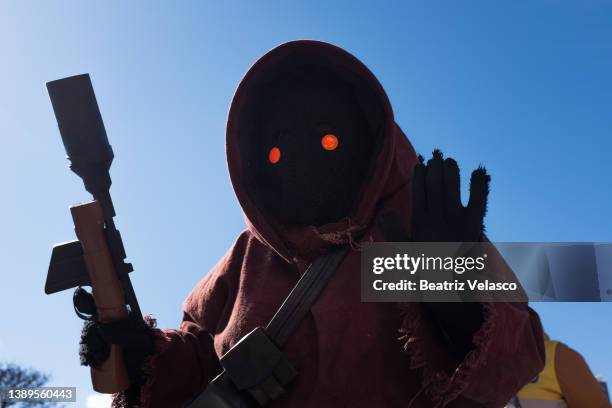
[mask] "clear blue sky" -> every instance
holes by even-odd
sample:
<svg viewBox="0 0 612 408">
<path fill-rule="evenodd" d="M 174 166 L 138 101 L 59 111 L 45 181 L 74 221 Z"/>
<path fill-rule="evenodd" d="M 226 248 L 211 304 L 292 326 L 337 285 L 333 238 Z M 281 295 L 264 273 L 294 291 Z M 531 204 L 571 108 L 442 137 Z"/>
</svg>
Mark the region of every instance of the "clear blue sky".
<svg viewBox="0 0 612 408">
<path fill-rule="evenodd" d="M 78 366 L 77 344 L 81 323 L 72 313 L 71 292 L 46 297 L 43 290 L 51 244 L 74 238 L 68 205 L 89 199 L 79 179 L 69 171 L 44 82 L 89 71 L 116 158 L 112 171 L 114 200 L 127 251 L 136 268 L 132 279 L 144 311 L 157 315 L 161 327 L 176 327 L 181 317 L 181 303 L 188 292 L 226 250 L 245 225 L 229 181 L 224 154 L 224 128 L 228 105 L 240 78 L 257 57 L 281 42 L 301 38 L 321 39 L 344 47 L 365 62 L 384 84 L 394 107 L 396 118 L 418 151 L 428 153 L 436 146 L 457 159 L 465 173 L 483 162 L 493 176 L 490 209 L 486 222 L 491 239 L 498 241 L 612 241 L 610 152 L 612 140 L 612 2 L 603 0 L 569 1 L 537 0 L 506 3 L 485 1 L 412 3 L 312 2 L 66 2 L 3 1 L 0 5 L 0 199 L 0 360 L 10 360 L 53 372 L 56 384 L 79 386 L 80 406 L 85 406 L 84 396 L 91 393 L 87 370 Z M 612 304 L 535 304 L 552 336 L 568 343 L 584 354 L 595 372 L 612 380 Z"/>
</svg>

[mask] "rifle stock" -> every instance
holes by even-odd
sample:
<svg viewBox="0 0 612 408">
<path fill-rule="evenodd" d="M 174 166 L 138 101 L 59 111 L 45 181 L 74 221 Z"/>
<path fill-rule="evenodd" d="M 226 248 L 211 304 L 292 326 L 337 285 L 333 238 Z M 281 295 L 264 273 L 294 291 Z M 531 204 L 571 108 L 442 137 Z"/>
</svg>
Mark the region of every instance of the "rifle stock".
<svg viewBox="0 0 612 408">
<path fill-rule="evenodd" d="M 97 319 L 101 322 L 110 322 L 125 318 L 129 315 L 125 305 L 125 295 L 113 264 L 113 260 L 106 241 L 104 229 L 105 224 L 102 209 L 97 200 L 71 208 L 76 234 L 82 246 L 85 265 L 91 282 L 92 292 L 97 308 Z M 126 390 L 129 386 L 129 381 L 123 358 L 123 351 L 120 346 L 112 344 L 109 358 L 97 368 L 91 368 L 92 383 L 94 390 L 103 393 L 114 393 Z"/>
</svg>

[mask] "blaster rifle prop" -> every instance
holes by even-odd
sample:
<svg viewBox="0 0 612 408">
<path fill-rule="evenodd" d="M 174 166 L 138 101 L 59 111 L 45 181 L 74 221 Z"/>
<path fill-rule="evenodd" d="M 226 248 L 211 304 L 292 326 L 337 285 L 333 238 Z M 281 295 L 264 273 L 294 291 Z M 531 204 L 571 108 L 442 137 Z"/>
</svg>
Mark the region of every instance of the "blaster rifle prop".
<svg viewBox="0 0 612 408">
<path fill-rule="evenodd" d="M 111 184 L 109 171 L 114 155 L 108 140 L 89 75 L 85 74 L 48 82 L 47 87 L 71 170 L 82 178 L 86 190 L 92 194 L 94 201 L 70 207 L 78 240 L 56 245 L 53 248 L 45 288 L 47 294 L 87 285 L 92 287 L 92 292 L 96 305 L 95 318 L 101 322 L 109 322 L 127 317 L 128 313 L 143 319 L 128 273 L 134 270 L 131 264 L 125 262 L 126 255 L 121 237 L 114 223 L 115 212 L 109 191 Z M 100 367 L 91 369 L 93 387 L 97 392 L 112 393 L 123 391 L 130 386 L 121 348 L 112 344 L 110 356 Z M 75 295 L 75 309 L 80 318 L 88 318 L 77 308 Z"/>
</svg>

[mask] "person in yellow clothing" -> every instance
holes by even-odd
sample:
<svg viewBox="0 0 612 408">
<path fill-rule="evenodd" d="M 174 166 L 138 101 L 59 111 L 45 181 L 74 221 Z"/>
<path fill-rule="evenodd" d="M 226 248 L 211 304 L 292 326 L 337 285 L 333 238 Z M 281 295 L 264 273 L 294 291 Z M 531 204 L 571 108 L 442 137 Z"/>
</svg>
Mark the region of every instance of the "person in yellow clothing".
<svg viewBox="0 0 612 408">
<path fill-rule="evenodd" d="M 563 343 L 551 340 L 548 336 L 545 336 L 546 365 L 542 372 L 520 390 L 516 398 L 509 406 L 514 406 L 522 408 L 607 408 L 611 406 L 603 389 L 580 354 Z"/>
</svg>

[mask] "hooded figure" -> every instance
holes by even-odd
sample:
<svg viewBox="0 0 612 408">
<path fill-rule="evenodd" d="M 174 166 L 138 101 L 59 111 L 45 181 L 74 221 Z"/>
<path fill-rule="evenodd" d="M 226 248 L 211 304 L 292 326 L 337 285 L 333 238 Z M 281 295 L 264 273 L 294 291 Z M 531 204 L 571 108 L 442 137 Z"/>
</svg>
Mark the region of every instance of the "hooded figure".
<svg viewBox="0 0 612 408">
<path fill-rule="evenodd" d="M 270 408 L 331 407 L 501 407 L 543 367 L 542 334 L 538 316 L 523 303 L 493 303 L 451 308 L 465 312 L 439 316 L 440 309 L 423 304 L 361 303 L 359 242 L 397 240 L 397 231 L 413 231 L 412 214 L 414 168 L 420 163 L 411 145 L 395 122 L 388 98 L 377 79 L 359 60 L 340 48 L 318 41 L 295 41 L 281 45 L 263 56 L 245 75 L 233 99 L 227 125 L 227 158 L 232 184 L 245 215 L 247 227 L 225 255 L 199 283 L 184 302 L 184 318 L 179 330 L 153 330 L 154 350 L 144 363 L 145 381 L 139 391 L 142 407 L 180 407 L 199 394 L 220 371 L 219 358 L 253 328 L 266 325 L 313 259 L 334 245 L 347 244 L 351 249 L 324 290 L 283 350 L 299 373 L 286 392 L 270 404 Z M 448 344 L 449 336 L 458 340 L 454 347 Z M 124 395 L 116 395 L 115 405 L 120 405 Z"/>
</svg>

